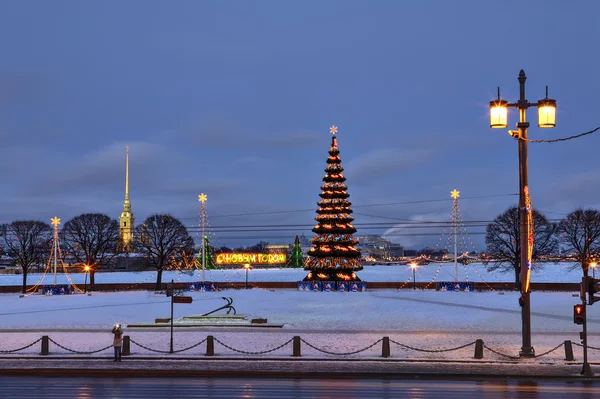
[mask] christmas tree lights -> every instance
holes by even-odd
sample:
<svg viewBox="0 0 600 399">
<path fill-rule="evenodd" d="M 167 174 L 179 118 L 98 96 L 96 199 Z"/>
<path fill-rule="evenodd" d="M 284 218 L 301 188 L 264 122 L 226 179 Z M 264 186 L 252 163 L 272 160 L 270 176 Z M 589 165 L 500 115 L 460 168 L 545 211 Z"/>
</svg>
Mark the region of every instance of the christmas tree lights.
<svg viewBox="0 0 600 399">
<path fill-rule="evenodd" d="M 349 196 L 345 182 L 346 178 L 342 175 L 343 169 L 336 138 L 337 126 L 332 126 L 329 131 L 333 136 L 328 158 L 320 194 L 321 200 L 317 203 L 319 207 L 315 219 L 318 223 L 312 230 L 316 235 L 311 241 L 313 248 L 308 252 L 309 258 L 306 262 L 305 270 L 311 271 L 304 280 L 309 281 L 360 281 L 354 272 L 364 269 L 360 262 L 360 252 L 356 247 L 358 240 L 352 236 L 357 231 L 351 223 L 355 220 L 351 215 L 351 204 L 348 200 Z"/>
</svg>

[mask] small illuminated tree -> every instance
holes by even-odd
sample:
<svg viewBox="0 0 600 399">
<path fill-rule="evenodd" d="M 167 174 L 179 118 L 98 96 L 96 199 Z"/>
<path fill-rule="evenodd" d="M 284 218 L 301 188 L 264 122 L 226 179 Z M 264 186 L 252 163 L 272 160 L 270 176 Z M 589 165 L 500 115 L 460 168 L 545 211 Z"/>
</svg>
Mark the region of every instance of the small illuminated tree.
<svg viewBox="0 0 600 399">
<path fill-rule="evenodd" d="M 299 268 L 304 267 L 305 263 L 304 256 L 303 256 L 298 235 L 296 235 L 294 245 L 287 267 L 294 268 Z"/>
<path fill-rule="evenodd" d="M 329 131 L 333 136 L 326 167 L 320 194 L 321 200 L 317 203 L 319 207 L 315 220 L 319 223 L 311 230 L 317 235 L 310 241 L 314 246 L 307 254 L 311 257 L 307 260 L 305 270 L 310 271 L 304 281 L 328 281 L 359 280 L 355 273 L 363 269 L 360 260 L 360 252 L 356 247 L 358 240 L 352 236 L 356 231 L 355 227 L 351 224 L 354 219 L 351 215 L 351 204 L 348 200 L 349 196 L 345 182 L 346 178 L 342 175 L 343 169 L 336 138 L 337 126 L 332 126 Z"/>
<path fill-rule="evenodd" d="M 214 262 L 214 258 L 213 256 L 214 250 L 210 245 L 208 237 L 205 236 L 204 238 L 205 252 L 204 250 L 205 258 L 205 268 L 214 270 L 216 267 Z M 200 249 L 197 259 L 198 264 L 197 262 L 199 268 L 202 268 L 202 252 Z"/>
</svg>

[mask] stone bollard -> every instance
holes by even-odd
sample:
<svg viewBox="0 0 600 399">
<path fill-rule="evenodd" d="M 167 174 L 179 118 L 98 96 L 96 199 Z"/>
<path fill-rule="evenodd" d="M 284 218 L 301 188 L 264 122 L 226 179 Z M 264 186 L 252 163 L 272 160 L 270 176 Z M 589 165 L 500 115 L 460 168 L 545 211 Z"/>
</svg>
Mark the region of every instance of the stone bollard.
<svg viewBox="0 0 600 399">
<path fill-rule="evenodd" d="M 49 337 L 47 336 L 42 336 L 41 345 L 41 355 L 49 355 Z"/>
<path fill-rule="evenodd" d="M 475 343 L 475 349 L 474 358 L 477 359 L 482 359 L 483 357 L 483 352 L 484 346 L 483 348 L 484 343 L 482 339 L 477 339 Z"/>
<path fill-rule="evenodd" d="M 568 361 L 575 361 L 573 353 L 572 343 L 570 340 L 566 340 L 564 341 L 565 355 L 565 360 Z"/>
<path fill-rule="evenodd" d="M 131 355 L 130 348 L 131 347 L 130 342 L 130 336 L 124 336 L 123 339 L 123 343 L 122 354 L 123 356 L 127 356 Z"/>
<path fill-rule="evenodd" d="M 210 335 L 208 337 L 207 335 L 206 346 L 206 356 L 214 356 L 214 337 Z"/>
<path fill-rule="evenodd" d="M 382 357 L 387 358 L 389 358 L 391 354 L 390 353 L 390 342 L 389 337 L 385 336 L 384 338 L 383 336 L 382 347 Z"/>
<path fill-rule="evenodd" d="M 300 357 L 301 355 L 301 345 L 300 336 L 294 336 L 293 339 L 293 352 L 292 356 L 295 357 Z"/>
</svg>

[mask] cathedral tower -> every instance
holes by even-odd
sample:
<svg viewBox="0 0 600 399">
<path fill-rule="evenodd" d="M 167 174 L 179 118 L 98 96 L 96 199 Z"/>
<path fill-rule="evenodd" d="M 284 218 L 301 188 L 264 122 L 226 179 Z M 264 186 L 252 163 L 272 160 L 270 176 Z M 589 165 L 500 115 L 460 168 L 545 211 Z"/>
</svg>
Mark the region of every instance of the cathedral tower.
<svg viewBox="0 0 600 399">
<path fill-rule="evenodd" d="M 120 222 L 121 244 L 123 249 L 126 250 L 130 249 L 133 242 L 134 234 L 134 216 L 131 210 L 131 205 L 129 193 L 129 162 L 128 158 L 129 148 L 128 146 L 126 149 L 126 172 L 125 193 L 124 208 L 122 213 L 120 217 Z"/>
</svg>

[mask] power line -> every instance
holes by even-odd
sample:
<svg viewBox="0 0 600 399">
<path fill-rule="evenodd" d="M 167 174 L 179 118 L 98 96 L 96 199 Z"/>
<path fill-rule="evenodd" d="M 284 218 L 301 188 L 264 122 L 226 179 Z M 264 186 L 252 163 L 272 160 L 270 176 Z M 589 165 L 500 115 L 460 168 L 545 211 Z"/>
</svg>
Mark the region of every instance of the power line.
<svg viewBox="0 0 600 399">
<path fill-rule="evenodd" d="M 316 208 L 311 208 L 309 209 L 302 209 L 278 211 L 255 212 L 251 213 L 226 214 L 222 215 L 211 215 L 209 219 L 228 217 L 248 216 L 269 215 L 305 212 L 315 212 Z M 352 205 L 352 208 L 379 207 L 380 206 L 406 205 L 452 201 L 454 200 L 450 198 L 446 198 L 442 199 L 420 200 L 387 203 L 358 205 Z M 480 196 L 461 197 L 461 200 L 478 199 L 513 196 L 518 196 L 517 192 L 512 194 L 500 194 Z M 196 219 L 196 217 L 185 217 L 180 219 L 182 220 L 189 219 Z"/>
<path fill-rule="evenodd" d="M 554 143 L 559 142 L 566 141 L 579 138 L 594 133 L 599 130 L 600 130 L 600 127 L 598 127 L 594 129 L 593 130 L 576 135 L 563 138 L 556 139 L 542 140 L 526 140 L 532 143 Z"/>
</svg>

